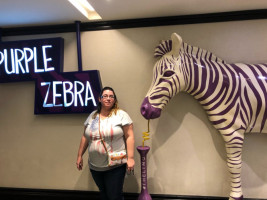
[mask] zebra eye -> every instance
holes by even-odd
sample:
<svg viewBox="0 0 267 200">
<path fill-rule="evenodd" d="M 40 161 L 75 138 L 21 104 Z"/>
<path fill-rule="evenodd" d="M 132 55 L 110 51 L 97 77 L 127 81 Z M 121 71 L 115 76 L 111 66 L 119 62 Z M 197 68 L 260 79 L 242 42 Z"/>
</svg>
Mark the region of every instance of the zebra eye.
<svg viewBox="0 0 267 200">
<path fill-rule="evenodd" d="M 164 72 L 163 76 L 165 77 L 169 77 L 173 75 L 174 73 L 174 71 L 168 71 Z"/>
</svg>

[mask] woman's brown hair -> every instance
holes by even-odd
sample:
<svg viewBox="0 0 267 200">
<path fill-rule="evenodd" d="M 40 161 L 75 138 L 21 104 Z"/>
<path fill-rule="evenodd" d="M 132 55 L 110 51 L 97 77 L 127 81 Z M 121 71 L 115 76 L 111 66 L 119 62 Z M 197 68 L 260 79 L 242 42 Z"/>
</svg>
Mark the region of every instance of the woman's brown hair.
<svg viewBox="0 0 267 200">
<path fill-rule="evenodd" d="M 98 98 L 102 98 L 103 93 L 105 90 L 109 90 L 113 92 L 114 96 L 114 101 L 115 101 L 112 108 L 111 109 L 111 110 L 109 114 L 110 117 L 113 113 L 116 115 L 118 109 L 119 109 L 118 105 L 118 101 L 114 90 L 113 89 L 113 88 L 106 86 L 108 87 L 105 87 L 102 89 L 100 93 L 100 97 Z M 98 114 L 100 113 L 102 106 L 101 102 L 98 102 L 98 103 L 96 111 L 93 116 L 93 119 L 95 119 L 97 115 Z"/>
</svg>

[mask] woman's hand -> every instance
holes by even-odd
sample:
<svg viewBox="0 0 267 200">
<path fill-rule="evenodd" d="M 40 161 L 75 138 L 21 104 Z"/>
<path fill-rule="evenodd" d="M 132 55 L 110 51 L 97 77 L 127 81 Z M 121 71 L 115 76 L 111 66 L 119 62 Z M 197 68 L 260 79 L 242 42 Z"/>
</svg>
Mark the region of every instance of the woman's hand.
<svg viewBox="0 0 267 200">
<path fill-rule="evenodd" d="M 130 158 L 128 158 L 127 163 L 127 173 L 129 174 L 134 171 L 134 167 L 135 163 L 134 159 Z"/>
<path fill-rule="evenodd" d="M 78 156 L 76 163 L 77 168 L 78 170 L 82 170 L 83 166 L 83 158 L 80 156 Z"/>
<path fill-rule="evenodd" d="M 134 139 L 133 124 L 129 124 L 131 125 L 127 125 L 123 126 L 123 129 L 126 141 L 127 151 L 128 160 L 127 161 L 127 173 L 129 174 L 134 171 L 134 167 L 135 163 L 134 158 Z"/>
<path fill-rule="evenodd" d="M 88 146 L 88 141 L 85 136 L 84 133 L 83 135 L 80 142 L 80 147 L 79 147 L 77 159 L 76 164 L 78 170 L 82 170 L 83 166 L 83 159 L 82 157 Z M 84 132 L 85 132 L 86 127 L 85 125 Z"/>
</svg>

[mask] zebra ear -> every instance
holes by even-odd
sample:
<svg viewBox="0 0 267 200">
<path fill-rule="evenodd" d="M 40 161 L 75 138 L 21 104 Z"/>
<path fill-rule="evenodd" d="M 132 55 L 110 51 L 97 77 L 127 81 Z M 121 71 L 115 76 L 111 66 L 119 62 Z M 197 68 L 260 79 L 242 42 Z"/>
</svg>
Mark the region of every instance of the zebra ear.
<svg viewBox="0 0 267 200">
<path fill-rule="evenodd" d="M 182 39 L 178 34 L 174 33 L 171 35 L 172 43 L 172 49 L 171 54 L 175 57 L 177 58 L 179 55 L 179 51 L 181 47 L 182 43 Z"/>
</svg>

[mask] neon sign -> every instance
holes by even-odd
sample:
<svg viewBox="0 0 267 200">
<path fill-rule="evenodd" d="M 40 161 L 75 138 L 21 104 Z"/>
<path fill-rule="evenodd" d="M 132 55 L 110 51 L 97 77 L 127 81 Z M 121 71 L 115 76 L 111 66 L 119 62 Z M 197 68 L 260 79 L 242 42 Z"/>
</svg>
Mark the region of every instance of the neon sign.
<svg viewBox="0 0 267 200">
<path fill-rule="evenodd" d="M 47 86 L 47 90 L 43 105 L 44 108 L 51 107 L 69 107 L 73 104 L 76 108 L 77 107 L 79 103 L 80 106 L 86 106 L 88 105 L 88 101 L 92 101 L 94 106 L 96 106 L 96 104 L 93 93 L 92 92 L 91 86 L 89 81 L 86 81 L 85 85 L 83 82 L 78 81 L 74 81 L 74 83 L 69 81 L 54 81 L 52 82 L 41 82 L 41 87 L 46 86 Z M 52 103 L 48 103 L 48 97 L 52 95 L 53 100 Z M 56 99 L 57 99 L 60 98 L 62 102 L 58 104 Z M 62 94 L 58 91 L 62 91 L 63 93 Z M 82 96 L 83 93 L 84 99 Z M 71 90 L 74 89 L 74 91 Z"/>
<path fill-rule="evenodd" d="M 52 48 L 52 45 L 43 45 L 42 48 L 43 59 L 44 69 L 38 69 L 37 60 L 37 49 L 35 46 L 33 49 L 29 48 L 17 49 L 10 49 L 9 53 L 5 48 L 4 51 L 0 53 L 1 58 L 0 61 L 0 66 L 3 62 L 4 63 L 5 69 L 6 74 L 18 74 L 23 73 L 21 74 L 29 73 L 29 63 L 32 61 L 34 64 L 34 72 L 36 73 L 50 71 L 55 71 L 54 67 L 52 67 L 48 68 L 48 62 L 52 61 L 52 58 L 47 58 L 47 48 Z M 11 68 L 9 71 L 8 66 L 8 59 L 10 56 L 11 64 Z"/>
<path fill-rule="evenodd" d="M 94 70 L 77 72 L 62 72 L 63 68 L 64 42 L 63 38 L 48 38 L 50 39 L 27 40 L 23 41 L 5 42 L 0 42 L 0 83 L 24 81 L 35 81 L 35 97 L 34 114 L 79 113 L 88 113 L 93 111 L 97 105 L 97 99 L 102 87 L 99 72 L 98 70 Z"/>
<path fill-rule="evenodd" d="M 5 42 L 0 42 L 0 82 L 5 82 L 26 81 L 35 80 L 37 73 L 43 74 L 48 73 L 54 71 L 61 72 L 63 68 L 63 58 L 64 42 L 62 38 L 49 38 L 51 39 L 27 40 L 23 41 Z"/>
<path fill-rule="evenodd" d="M 35 114 L 65 113 L 87 113 L 91 112 L 96 108 L 97 104 L 97 100 L 102 87 L 98 70 L 89 70 L 91 71 L 75 72 L 67 72 L 59 74 L 55 73 L 51 73 L 51 76 L 43 76 L 42 79 L 38 79 L 35 83 L 35 108 L 34 110 Z"/>
</svg>

